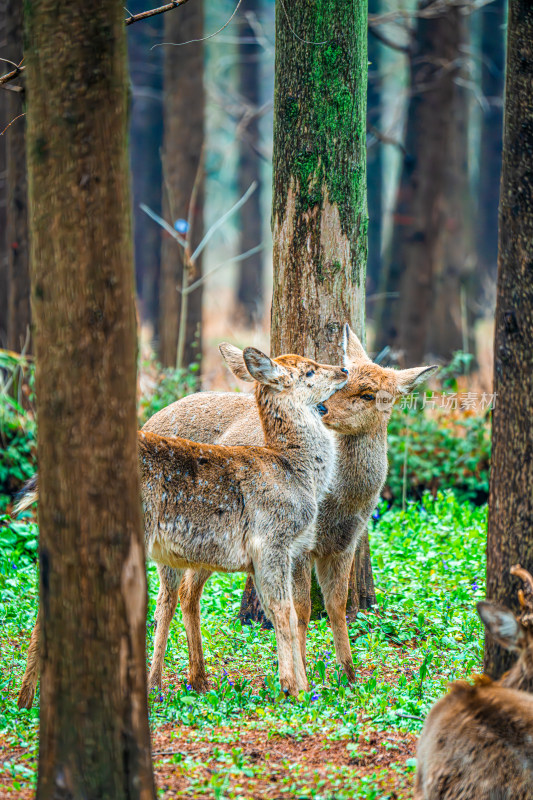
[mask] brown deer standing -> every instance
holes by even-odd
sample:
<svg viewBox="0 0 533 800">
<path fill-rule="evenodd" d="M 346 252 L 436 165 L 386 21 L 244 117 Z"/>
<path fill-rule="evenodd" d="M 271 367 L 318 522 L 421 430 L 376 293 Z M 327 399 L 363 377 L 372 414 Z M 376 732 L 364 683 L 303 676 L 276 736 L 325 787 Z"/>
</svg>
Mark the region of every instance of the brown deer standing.
<svg viewBox="0 0 533 800">
<path fill-rule="evenodd" d="M 178 438 L 167 438 L 145 430 L 138 434 L 146 552 L 161 567 L 162 575 L 169 571 L 178 576 L 189 567 L 228 572 L 251 572 L 264 608 L 273 623 L 276 634 L 281 688 L 293 695 L 308 687 L 298 639 L 298 622 L 291 595 L 291 560 L 312 547 L 318 503 L 332 479 L 336 456 L 335 438 L 322 424 L 317 407 L 346 383 L 348 370 L 289 355 L 272 360 L 254 348 L 245 349 L 242 360 L 251 379 L 256 381 L 254 397 L 266 444 L 252 447 L 204 445 Z M 31 707 L 38 675 L 39 619 L 31 639 L 27 668 L 19 697 L 19 707 Z M 185 616 L 192 665 L 202 651 L 199 618 L 192 620 L 192 633 Z M 232 346 L 221 345 L 222 355 L 231 358 Z M 30 496 L 18 506 L 20 511 L 36 498 Z"/>
<path fill-rule="evenodd" d="M 350 681 L 356 680 L 346 621 L 346 610 L 350 572 L 354 554 L 377 502 L 387 474 L 387 426 L 394 399 L 400 394 L 408 393 L 437 370 L 435 366 L 401 370 L 381 367 L 370 360 L 356 335 L 346 324 L 343 345 L 349 376 L 346 387 L 331 397 L 321 410 L 323 423 L 337 433 L 338 453 L 334 480 L 319 505 L 314 544 L 310 552 L 293 559 L 293 598 L 298 618 L 302 658 L 305 665 L 306 634 L 311 612 L 310 591 L 311 568 L 314 561 L 333 634 L 337 661 L 342 665 Z M 167 436 L 184 435 L 193 440 L 227 445 L 264 443 L 264 435 L 253 398 L 244 394 L 205 392 L 191 395 L 176 402 L 154 415 L 142 429 Z M 197 691 L 205 690 L 207 683 L 200 636 L 199 617 L 200 599 L 204 585 L 210 574 L 209 570 L 188 571 L 182 581 L 181 574 L 168 569 L 160 569 L 160 588 L 156 611 L 156 634 L 149 686 L 160 686 L 164 658 L 170 623 L 179 597 L 189 643 L 190 665 L 189 681 Z M 236 376 L 244 380 L 250 380 L 240 349 L 232 348 L 225 359 Z"/>
<path fill-rule="evenodd" d="M 515 565 L 510 572 L 522 578 L 525 584 L 525 591 L 518 592 L 523 614 L 518 618 L 509 610 L 494 603 L 482 602 L 477 604 L 478 613 L 490 634 L 505 648 L 520 654 L 517 662 L 500 680 L 493 682 L 485 676 L 476 680 L 474 685 L 461 681 L 451 684 L 449 693 L 434 705 L 426 720 L 418 745 L 415 800 L 533 800 L 533 577 L 525 570 Z"/>
</svg>

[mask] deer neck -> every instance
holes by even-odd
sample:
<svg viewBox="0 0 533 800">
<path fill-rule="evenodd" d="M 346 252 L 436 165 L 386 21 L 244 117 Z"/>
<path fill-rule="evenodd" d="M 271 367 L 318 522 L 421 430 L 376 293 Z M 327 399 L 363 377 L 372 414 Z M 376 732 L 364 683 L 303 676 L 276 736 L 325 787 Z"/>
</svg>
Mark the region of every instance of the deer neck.
<svg viewBox="0 0 533 800">
<path fill-rule="evenodd" d="M 337 466 L 332 490 L 344 506 L 353 506 L 355 511 L 374 504 L 386 478 L 388 466 L 387 455 L 387 428 L 385 424 L 371 430 L 355 435 L 338 435 L 338 445 Z"/>
<path fill-rule="evenodd" d="M 322 497 L 332 481 L 336 463 L 337 446 L 334 435 L 324 426 L 315 408 L 294 403 L 290 397 L 281 395 L 258 385 L 256 392 L 256 400 L 266 446 L 278 452 L 289 464 L 300 480 L 307 485 L 312 482 L 315 493 L 318 498 Z"/>
</svg>

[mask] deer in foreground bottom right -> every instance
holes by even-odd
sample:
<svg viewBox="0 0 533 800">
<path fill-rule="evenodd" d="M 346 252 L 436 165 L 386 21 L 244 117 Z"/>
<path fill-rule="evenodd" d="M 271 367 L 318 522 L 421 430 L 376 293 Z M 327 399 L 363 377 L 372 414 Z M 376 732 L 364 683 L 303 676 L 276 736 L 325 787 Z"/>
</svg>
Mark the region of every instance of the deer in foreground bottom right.
<svg viewBox="0 0 533 800">
<path fill-rule="evenodd" d="M 430 711 L 420 737 L 417 755 L 417 773 L 414 800 L 533 800 L 533 577 L 517 564 L 510 572 L 524 580 L 525 590 L 518 593 L 523 613 L 517 619 L 510 610 L 496 604 L 484 601 L 477 604 L 478 613 L 487 629 L 500 645 L 519 654 L 518 660 L 500 680 L 493 682 L 485 676 L 479 677 L 473 685 L 463 681 L 453 682 L 449 692 Z"/>
</svg>

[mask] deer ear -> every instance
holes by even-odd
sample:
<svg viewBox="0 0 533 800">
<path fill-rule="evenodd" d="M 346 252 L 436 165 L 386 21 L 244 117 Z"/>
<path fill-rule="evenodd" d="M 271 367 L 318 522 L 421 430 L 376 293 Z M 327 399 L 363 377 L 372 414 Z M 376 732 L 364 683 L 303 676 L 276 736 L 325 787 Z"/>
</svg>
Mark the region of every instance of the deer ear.
<svg viewBox="0 0 533 800">
<path fill-rule="evenodd" d="M 245 381 L 251 382 L 253 380 L 246 366 L 243 355 L 243 351 L 228 343 L 224 342 L 219 345 L 219 349 L 225 361 L 235 376 Z"/>
<path fill-rule="evenodd" d="M 353 332 L 348 323 L 344 325 L 343 340 L 344 364 L 347 367 L 353 363 L 368 362 L 371 360 L 366 353 L 361 342 L 355 333 Z"/>
<path fill-rule="evenodd" d="M 414 368 L 395 371 L 397 382 L 397 389 L 400 394 L 408 394 L 417 386 L 428 380 L 432 375 L 436 373 L 439 368 L 437 365 Z"/>
<path fill-rule="evenodd" d="M 520 651 L 526 642 L 525 629 L 510 610 L 495 603 L 484 601 L 477 602 L 477 611 L 486 628 L 497 642 L 507 650 L 516 651 Z"/>
<path fill-rule="evenodd" d="M 252 377 L 260 383 L 269 385 L 280 389 L 286 387 L 290 381 L 290 376 L 287 370 L 260 351 L 252 347 L 247 347 L 243 352 L 244 360 L 248 371 Z"/>
</svg>

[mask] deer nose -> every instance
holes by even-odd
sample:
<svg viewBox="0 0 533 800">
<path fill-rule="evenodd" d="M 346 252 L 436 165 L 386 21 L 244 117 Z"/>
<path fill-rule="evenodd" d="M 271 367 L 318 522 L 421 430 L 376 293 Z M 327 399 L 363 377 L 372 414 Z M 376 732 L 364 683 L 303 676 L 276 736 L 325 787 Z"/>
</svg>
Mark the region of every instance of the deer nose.
<svg viewBox="0 0 533 800">
<path fill-rule="evenodd" d="M 349 374 L 347 369 L 343 368 L 341 368 L 341 372 L 345 374 L 346 375 L 348 375 Z"/>
</svg>

